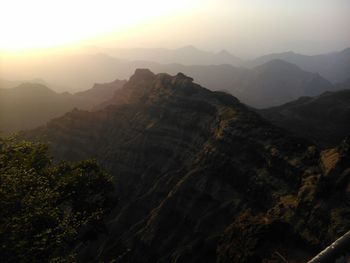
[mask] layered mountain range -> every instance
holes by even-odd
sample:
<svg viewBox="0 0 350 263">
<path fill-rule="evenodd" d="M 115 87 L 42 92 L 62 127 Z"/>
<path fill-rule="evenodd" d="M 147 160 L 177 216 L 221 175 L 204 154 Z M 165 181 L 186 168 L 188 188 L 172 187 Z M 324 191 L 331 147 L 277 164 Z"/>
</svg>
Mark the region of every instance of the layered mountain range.
<svg viewBox="0 0 350 263">
<path fill-rule="evenodd" d="M 125 81 L 116 80 L 110 83 L 102 84 L 95 84 L 91 89 L 81 92 L 73 94 L 67 93 L 58 93 L 41 84 L 35 83 L 24 83 L 14 88 L 0 88 L 0 132 L 7 134 L 25 129 L 31 129 L 44 124 L 48 121 L 76 108 L 88 110 L 108 99 L 113 96 L 114 92 L 125 84 Z"/>
<path fill-rule="evenodd" d="M 96 82 L 110 81 L 116 78 L 127 79 L 132 75 L 135 69 L 140 67 L 149 68 L 158 73 L 163 72 L 174 74 L 180 71 L 195 77 L 195 81 L 210 89 L 214 89 L 205 80 L 205 72 L 214 68 L 216 73 L 215 77 L 219 78 L 229 70 L 235 79 L 241 70 L 239 68 L 251 69 L 277 59 L 296 65 L 304 71 L 319 75 L 333 84 L 344 82 L 350 76 L 350 49 L 319 55 L 304 55 L 292 52 L 270 54 L 251 60 L 240 59 L 225 50 L 218 52 L 203 51 L 192 46 L 188 46 L 177 49 L 145 48 L 111 48 L 89 47 L 83 51 L 67 53 L 54 53 L 47 55 L 33 53 L 28 59 L 14 59 L 10 56 L 2 56 L 2 63 L 7 66 L 1 69 L 1 78 L 12 80 L 34 79 L 38 78 L 43 79 L 58 91 L 68 91 L 73 92 L 85 90 Z M 13 86 L 9 81 L 0 81 L 0 85 Z M 224 82 L 223 86 L 237 84 L 230 82 Z M 240 94 L 234 94 L 238 99 Z M 197 73 L 198 77 L 194 76 L 193 73 Z M 217 82 L 216 86 L 221 84 Z"/>
<path fill-rule="evenodd" d="M 305 262 L 332 241 L 350 229 L 349 213 L 350 191 L 350 140 L 345 138 L 338 146 L 322 151 L 310 141 L 292 136 L 283 130 L 272 125 L 234 97 L 224 92 L 208 90 L 193 82 L 192 78 L 180 73 L 174 76 L 163 73 L 155 74 L 146 69 L 138 69 L 126 84 L 115 92 L 113 99 L 107 104 L 92 112 L 77 110 L 72 111 L 42 127 L 21 134 L 22 138 L 48 141 L 53 155 L 56 159 L 74 160 L 95 157 L 114 176 L 119 202 L 106 220 L 107 228 L 104 234 L 98 235 L 75 248 L 81 261 L 134 262 L 283 262 Z"/>
<path fill-rule="evenodd" d="M 269 54 L 250 60 L 241 59 L 226 50 L 215 53 L 201 50 L 193 46 L 187 46 L 176 49 L 154 48 L 109 48 L 91 47 L 87 49 L 90 53 L 100 53 L 107 54 L 115 58 L 133 61 L 152 61 L 158 63 L 165 64 L 174 63 L 186 65 L 216 65 L 229 64 L 234 66 L 251 68 L 277 59 L 285 61 L 296 65 L 307 72 L 318 73 L 324 78 L 334 83 L 340 83 L 345 81 L 350 75 L 350 48 L 339 51 L 315 55 L 306 55 L 290 51 L 286 52 Z"/>
<path fill-rule="evenodd" d="M 319 95 L 326 91 L 331 91 L 337 88 L 317 73 L 312 73 L 304 71 L 292 64 L 281 60 L 274 60 L 258 66 L 251 69 L 229 65 L 202 65 L 162 64 L 145 61 L 132 61 L 117 59 L 106 55 L 100 54 L 92 56 L 78 56 L 58 57 L 53 64 L 37 66 L 31 65 L 24 71 L 28 73 L 39 69 L 38 73 L 33 73 L 34 76 L 39 74 L 46 75 L 50 83 L 55 83 L 62 86 L 67 84 L 76 86 L 81 90 L 91 86 L 95 81 L 99 82 L 110 79 L 125 79 L 132 75 L 135 68 L 149 68 L 154 72 L 159 73 L 164 72 L 170 74 L 175 74 L 178 72 L 182 72 L 194 78 L 196 82 L 212 90 L 219 90 L 228 92 L 233 94 L 244 103 L 250 106 L 260 108 L 275 106 L 294 100 L 302 96 L 312 96 Z"/>
<path fill-rule="evenodd" d="M 314 96 L 326 91 L 334 90 L 335 88 L 330 82 L 323 78 L 318 74 L 306 72 L 294 65 L 281 60 L 273 60 L 264 64 L 251 69 L 241 68 L 234 67 L 230 65 L 196 66 L 168 65 L 159 67 L 150 67 L 156 72 L 162 72 L 162 70 L 171 74 L 176 74 L 176 72 L 183 72 L 192 77 L 200 84 L 212 90 L 216 90 L 225 91 L 234 95 L 244 103 L 250 106 L 260 108 L 275 106 L 288 102 L 301 96 Z"/>
<path fill-rule="evenodd" d="M 133 61 L 151 61 L 163 64 L 176 63 L 186 65 L 212 65 L 229 64 L 233 65 L 238 66 L 243 64 L 243 60 L 232 54 L 226 50 L 222 50 L 218 52 L 214 52 L 204 51 L 197 48 L 193 46 L 189 45 L 177 49 L 155 48 L 110 48 L 92 47 L 87 47 L 88 52 L 93 53 L 100 53 L 107 54 L 111 56 L 119 59 L 123 59 Z"/>
<path fill-rule="evenodd" d="M 296 65 L 302 69 L 309 72 L 316 72 L 325 78 L 333 83 L 340 83 L 344 81 L 349 78 L 350 72 L 350 47 L 341 51 L 324 54 L 309 56 L 311 55 L 306 55 L 300 54 L 293 52 L 288 52 L 271 54 L 263 56 L 252 61 L 248 63 L 252 66 L 260 65 L 272 60 L 276 59 L 280 59 L 285 61 Z"/>
</svg>

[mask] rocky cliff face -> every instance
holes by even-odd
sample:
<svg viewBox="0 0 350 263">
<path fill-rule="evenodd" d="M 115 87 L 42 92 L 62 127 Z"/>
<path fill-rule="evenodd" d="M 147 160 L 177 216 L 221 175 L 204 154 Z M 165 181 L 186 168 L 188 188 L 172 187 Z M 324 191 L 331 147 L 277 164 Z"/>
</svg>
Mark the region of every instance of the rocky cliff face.
<svg viewBox="0 0 350 263">
<path fill-rule="evenodd" d="M 138 69 L 122 89 L 117 91 L 111 105 L 94 112 L 73 111 L 41 128 L 22 135 L 27 138 L 48 140 L 53 154 L 58 159 L 78 159 L 90 157 L 96 157 L 114 176 L 119 202 L 107 221 L 108 229 L 107 233 L 81 245 L 77 250 L 82 261 L 147 262 L 283 262 L 283 257 L 292 262 L 304 262 L 330 242 L 350 228 L 348 216 L 349 188 L 349 142 L 345 141 L 337 148 L 322 152 L 306 140 L 289 136 L 263 119 L 232 96 L 221 92 L 212 92 L 194 83 L 192 79 L 180 73 L 175 76 L 164 74 L 154 74 L 148 70 Z"/>
</svg>

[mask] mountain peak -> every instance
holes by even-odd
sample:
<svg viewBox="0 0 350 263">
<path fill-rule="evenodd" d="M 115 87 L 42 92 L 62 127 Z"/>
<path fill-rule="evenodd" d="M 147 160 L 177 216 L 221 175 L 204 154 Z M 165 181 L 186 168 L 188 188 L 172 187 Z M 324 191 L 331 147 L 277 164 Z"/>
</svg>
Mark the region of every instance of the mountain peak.
<svg viewBox="0 0 350 263">
<path fill-rule="evenodd" d="M 198 50 L 195 46 L 191 45 L 186 45 L 188 46 L 184 46 L 178 49 L 179 50 L 193 51 L 197 51 Z"/>
<path fill-rule="evenodd" d="M 267 62 L 263 64 L 256 67 L 255 69 L 260 70 L 264 70 L 262 71 L 269 70 L 287 70 L 296 70 L 301 71 L 301 69 L 297 66 L 294 64 L 293 64 L 281 59 L 274 59 L 272 60 Z"/>
<path fill-rule="evenodd" d="M 175 76 L 178 80 L 179 79 L 189 80 L 191 83 L 193 80 L 194 79 L 190 77 L 181 72 L 177 73 L 177 75 Z"/>
<path fill-rule="evenodd" d="M 156 98 L 160 97 L 165 93 L 170 94 L 179 92 L 179 94 L 183 92 L 187 93 L 191 90 L 193 90 L 196 85 L 193 83 L 193 79 L 180 72 L 174 76 L 164 73 L 155 74 L 148 69 L 140 68 L 135 71 L 134 75 L 131 76 L 129 81 L 120 89 L 115 91 L 114 97 L 106 102 L 101 104 L 97 109 L 102 109 L 110 105 L 119 105 L 133 103 L 138 103 L 140 100 L 145 101 L 146 98 Z"/>
<path fill-rule="evenodd" d="M 135 70 L 135 72 L 130 79 L 130 81 L 145 81 L 154 80 L 155 78 L 155 74 L 151 71 L 149 69 L 143 68 L 139 68 Z"/>
<path fill-rule="evenodd" d="M 179 82 L 184 82 L 189 83 L 193 82 L 193 78 L 190 77 L 185 75 L 184 73 L 180 72 L 173 76 L 170 75 L 165 73 L 155 74 L 150 70 L 149 69 L 139 68 L 140 69 L 136 69 L 135 74 L 131 76 L 130 81 L 131 83 L 140 82 L 140 81 L 145 82 L 151 82 L 155 80 L 159 80 L 162 81 L 166 79 L 170 79 L 173 85 L 178 83 Z"/>
<path fill-rule="evenodd" d="M 40 95 L 46 94 L 44 95 L 51 95 L 57 93 L 55 92 L 46 86 L 42 84 L 38 83 L 33 83 L 27 82 L 21 84 L 12 90 L 25 93 L 28 93 Z"/>
<path fill-rule="evenodd" d="M 223 56 L 231 56 L 232 54 L 226 50 L 224 49 L 222 50 L 216 54 Z"/>
</svg>

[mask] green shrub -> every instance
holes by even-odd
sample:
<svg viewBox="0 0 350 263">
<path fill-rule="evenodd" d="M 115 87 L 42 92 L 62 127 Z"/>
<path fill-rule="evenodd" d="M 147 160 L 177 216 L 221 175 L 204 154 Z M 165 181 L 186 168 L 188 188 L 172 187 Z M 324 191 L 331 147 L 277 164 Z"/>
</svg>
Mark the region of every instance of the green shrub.
<svg viewBox="0 0 350 263">
<path fill-rule="evenodd" d="M 12 139 L 0 139 L 0 262 L 29 262 L 72 261 L 74 256 L 71 249 L 78 240 L 78 235 L 83 225 L 92 228 L 101 224 L 103 215 L 111 208 L 112 202 L 113 185 L 111 177 L 104 172 L 93 159 L 74 163 L 63 162 L 55 164 L 49 156 L 47 146 L 40 143 L 34 143 Z"/>
</svg>

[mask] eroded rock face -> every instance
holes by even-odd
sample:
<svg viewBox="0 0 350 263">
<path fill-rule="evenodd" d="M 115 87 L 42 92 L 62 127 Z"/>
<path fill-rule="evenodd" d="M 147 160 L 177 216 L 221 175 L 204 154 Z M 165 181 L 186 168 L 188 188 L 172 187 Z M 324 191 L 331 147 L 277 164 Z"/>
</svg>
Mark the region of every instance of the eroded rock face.
<svg viewBox="0 0 350 263">
<path fill-rule="evenodd" d="M 196 85 L 191 78 L 180 73 L 175 76 L 164 74 L 154 74 L 147 70 L 137 70 L 126 85 L 116 92 L 110 106 L 94 112 L 73 111 L 41 128 L 25 134 L 24 137 L 44 139 L 50 142 L 53 155 L 58 159 L 78 159 L 96 157 L 114 177 L 119 201 L 113 212 L 107 220 L 108 234 L 102 234 L 95 240 L 82 244 L 78 251 L 81 260 L 133 262 L 265 262 L 286 258 L 291 262 L 304 262 L 329 242 L 349 228 L 347 186 L 349 175 L 346 162 L 342 163 L 339 172 L 327 177 L 324 167 L 320 164 L 320 153 L 315 146 L 305 140 L 288 136 L 258 116 L 232 96 L 221 92 L 213 92 Z M 349 155 L 339 153 L 347 148 L 343 146 L 333 150 L 345 159 Z"/>
</svg>

